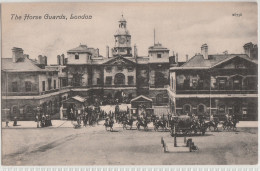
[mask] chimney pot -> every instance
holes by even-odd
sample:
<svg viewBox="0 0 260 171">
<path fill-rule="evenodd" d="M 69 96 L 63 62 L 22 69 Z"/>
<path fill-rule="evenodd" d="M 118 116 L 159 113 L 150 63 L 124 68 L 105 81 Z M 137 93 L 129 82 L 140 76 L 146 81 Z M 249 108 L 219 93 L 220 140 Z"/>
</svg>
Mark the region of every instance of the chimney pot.
<svg viewBox="0 0 260 171">
<path fill-rule="evenodd" d="M 204 59 L 208 59 L 208 45 L 207 44 L 203 44 L 201 47 L 201 54 L 203 55 Z"/>
<path fill-rule="evenodd" d="M 106 46 L 106 57 L 109 58 L 109 46 Z"/>
<path fill-rule="evenodd" d="M 20 58 L 24 58 L 23 49 L 21 48 L 13 47 L 12 50 L 12 60 L 13 62 L 17 62 Z"/>
<path fill-rule="evenodd" d="M 61 65 L 61 56 L 59 55 L 57 55 L 57 65 Z"/>
</svg>

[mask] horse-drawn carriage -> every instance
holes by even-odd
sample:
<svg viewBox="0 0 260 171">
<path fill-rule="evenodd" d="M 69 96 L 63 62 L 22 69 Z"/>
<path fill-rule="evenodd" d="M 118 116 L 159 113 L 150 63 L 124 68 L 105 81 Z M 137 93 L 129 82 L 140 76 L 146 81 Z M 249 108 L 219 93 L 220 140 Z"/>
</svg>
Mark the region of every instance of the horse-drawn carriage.
<svg viewBox="0 0 260 171">
<path fill-rule="evenodd" d="M 201 133 L 201 135 L 204 135 L 207 129 L 207 125 L 205 124 L 204 120 L 197 117 L 191 117 L 186 115 L 182 115 L 180 116 L 176 116 L 172 117 L 172 118 L 169 123 L 170 123 L 171 133 L 172 137 L 175 134 L 181 135 L 179 134 L 188 135 L 194 134 Z"/>
</svg>

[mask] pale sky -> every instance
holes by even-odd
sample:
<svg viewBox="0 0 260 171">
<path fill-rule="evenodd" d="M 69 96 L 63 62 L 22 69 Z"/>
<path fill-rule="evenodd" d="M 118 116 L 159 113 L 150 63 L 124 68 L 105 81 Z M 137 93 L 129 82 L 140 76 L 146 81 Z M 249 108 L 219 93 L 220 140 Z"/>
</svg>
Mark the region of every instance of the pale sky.
<svg viewBox="0 0 260 171">
<path fill-rule="evenodd" d="M 170 50 L 170 55 L 172 55 L 172 51 L 178 52 L 180 61 L 185 60 L 185 55 L 188 54 L 189 58 L 200 52 L 200 48 L 202 44 L 207 43 L 209 47 L 209 54 L 223 53 L 226 49 L 230 53 L 243 53 L 243 44 L 250 42 L 257 43 L 257 3 L 252 2 L 248 3 L 237 2 L 229 3 L 225 2 L 215 3 L 208 3 L 175 2 L 171 3 L 37 3 L 31 4 L 27 3 L 19 4 L 2 4 L 2 57 L 9 58 L 12 56 L 11 47 L 19 47 L 24 49 L 24 53 L 29 54 L 32 59 L 37 58 L 39 54 L 48 56 L 48 64 L 56 64 L 57 55 L 64 53 L 66 55 L 68 50 L 76 47 L 80 44 L 87 44 L 87 46 L 100 49 L 100 54 L 105 56 L 107 44 L 111 49 L 114 45 L 114 34 L 118 27 L 118 21 L 123 13 L 124 17 L 127 21 L 127 26 L 132 38 L 132 48 L 136 43 L 138 50 L 138 56 L 148 56 L 148 46 L 153 45 L 154 27 L 156 31 L 156 42 L 159 42 Z M 44 17 L 45 14 L 54 15 L 64 15 L 69 19 L 65 20 L 28 20 L 11 20 L 11 13 L 23 16 L 27 14 Z M 92 15 L 92 20 L 69 20 L 71 14 L 78 15 Z M 242 14 L 240 17 L 232 16 L 233 13 Z"/>
</svg>

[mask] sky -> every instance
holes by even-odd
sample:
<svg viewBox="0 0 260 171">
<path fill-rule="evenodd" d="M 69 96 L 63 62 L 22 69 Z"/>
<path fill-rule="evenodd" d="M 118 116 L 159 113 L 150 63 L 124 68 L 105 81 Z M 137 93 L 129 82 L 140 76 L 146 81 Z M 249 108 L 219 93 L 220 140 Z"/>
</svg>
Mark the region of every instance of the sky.
<svg viewBox="0 0 260 171">
<path fill-rule="evenodd" d="M 257 3 L 253 2 L 202 2 L 140 3 L 113 3 L 108 3 L 18 3 L 2 4 L 2 58 L 8 58 L 12 57 L 12 47 L 19 47 L 23 49 L 25 54 L 29 54 L 30 58 L 34 59 L 40 55 L 44 55 L 48 57 L 48 64 L 57 64 L 57 55 L 63 54 L 67 55 L 67 51 L 76 47 L 81 44 L 85 44 L 90 47 L 99 48 L 101 56 L 106 56 L 106 46 L 114 47 L 114 35 L 118 27 L 118 22 L 122 14 L 127 21 L 127 27 L 132 37 L 132 47 L 136 44 L 139 56 L 148 56 L 148 47 L 153 45 L 154 41 L 154 28 L 155 30 L 155 41 L 161 43 L 170 50 L 170 55 L 172 55 L 172 51 L 179 54 L 179 60 L 183 62 L 186 58 L 185 55 L 188 54 L 189 58 L 200 52 L 200 48 L 202 44 L 207 43 L 209 47 L 209 54 L 223 53 L 226 49 L 230 53 L 244 53 L 243 46 L 247 42 L 257 43 L 258 40 L 257 29 L 258 24 Z M 45 14 L 52 16 L 63 15 L 67 17 L 67 20 L 52 20 L 43 18 Z M 71 14 L 76 15 L 91 15 L 93 19 L 70 19 Z M 26 14 L 33 16 L 42 16 L 42 19 L 24 20 Z M 16 14 L 23 17 L 20 20 L 11 19 L 12 14 Z M 233 16 L 233 14 L 242 14 L 242 16 Z"/>
</svg>

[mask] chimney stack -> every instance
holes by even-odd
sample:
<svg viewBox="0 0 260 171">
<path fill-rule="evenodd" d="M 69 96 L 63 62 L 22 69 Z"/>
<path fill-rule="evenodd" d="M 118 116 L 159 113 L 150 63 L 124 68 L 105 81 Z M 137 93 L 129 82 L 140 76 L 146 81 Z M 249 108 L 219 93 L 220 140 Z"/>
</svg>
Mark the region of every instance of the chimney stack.
<svg viewBox="0 0 260 171">
<path fill-rule="evenodd" d="M 109 58 L 109 46 L 106 46 L 106 57 Z"/>
<path fill-rule="evenodd" d="M 170 66 L 172 66 L 176 63 L 175 60 L 175 55 L 173 50 L 173 56 L 170 56 L 169 59 Z"/>
<path fill-rule="evenodd" d="M 176 60 L 175 61 L 177 65 L 178 63 L 178 53 L 176 53 Z"/>
<path fill-rule="evenodd" d="M 173 63 L 177 63 L 176 60 L 174 50 L 173 53 L 173 57 L 172 61 Z"/>
<path fill-rule="evenodd" d="M 59 55 L 57 55 L 57 65 L 61 65 L 61 56 Z"/>
<path fill-rule="evenodd" d="M 47 57 L 46 56 L 42 57 L 44 58 L 44 65 L 47 66 Z"/>
<path fill-rule="evenodd" d="M 137 48 L 135 43 L 134 48 L 134 56 L 136 59 L 137 55 Z"/>
<path fill-rule="evenodd" d="M 38 58 L 38 63 L 42 65 L 47 66 L 47 57 L 45 56 L 39 55 Z"/>
<path fill-rule="evenodd" d="M 187 62 L 189 58 L 188 59 L 188 54 L 186 54 L 186 62 Z"/>
<path fill-rule="evenodd" d="M 97 48 L 97 57 L 99 57 L 99 48 Z"/>
<path fill-rule="evenodd" d="M 208 45 L 207 44 L 203 44 L 201 47 L 201 54 L 203 55 L 204 59 L 208 59 Z"/>
<path fill-rule="evenodd" d="M 65 62 L 64 60 L 66 59 L 64 59 L 65 57 L 63 53 L 60 58 L 60 65 L 62 65 L 63 66 Z"/>
<path fill-rule="evenodd" d="M 13 47 L 12 50 L 12 60 L 13 62 L 17 62 L 20 58 L 24 58 L 23 49 L 21 48 Z"/>
</svg>

